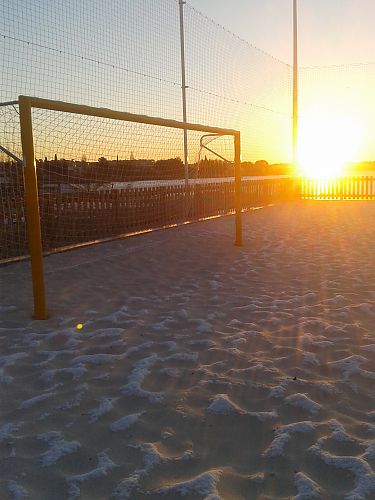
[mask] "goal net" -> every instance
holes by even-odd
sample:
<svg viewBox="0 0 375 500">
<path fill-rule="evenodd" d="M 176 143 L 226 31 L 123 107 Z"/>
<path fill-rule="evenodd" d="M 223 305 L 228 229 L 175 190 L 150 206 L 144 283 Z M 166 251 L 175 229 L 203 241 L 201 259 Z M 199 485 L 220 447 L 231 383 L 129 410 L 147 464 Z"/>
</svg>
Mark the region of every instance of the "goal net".
<svg viewBox="0 0 375 500">
<path fill-rule="evenodd" d="M 176 122 L 177 126 L 164 126 L 169 121 L 141 117 L 142 121 L 134 121 L 134 115 L 116 113 L 109 118 L 99 109 L 65 105 L 61 110 L 54 101 L 43 101 L 44 109 L 33 105 L 31 110 L 35 160 L 39 200 L 39 210 L 43 252 L 48 252 L 180 223 L 232 212 L 234 207 L 234 131 L 200 126 L 187 130 L 187 164 L 184 160 L 184 129 Z M 1 260 L 28 254 L 22 165 L 3 151 L 0 156 L 2 213 L 1 240 Z M 9 152 L 22 159 L 18 105 L 0 106 L 0 120 L 4 126 L 0 143 Z M 90 114 L 84 114 L 84 108 L 90 110 Z"/>
<path fill-rule="evenodd" d="M 241 190 L 240 135 L 237 131 L 192 124 L 49 100 L 20 96 L 18 102 L 1 106 L 0 121 L 5 122 L 1 134 L 1 218 L 2 260 L 22 256 L 28 246 L 31 258 L 34 298 L 34 311 L 36 319 L 46 319 L 46 312 L 43 267 L 43 254 L 136 233 L 236 211 L 236 244 L 241 244 Z"/>
</svg>

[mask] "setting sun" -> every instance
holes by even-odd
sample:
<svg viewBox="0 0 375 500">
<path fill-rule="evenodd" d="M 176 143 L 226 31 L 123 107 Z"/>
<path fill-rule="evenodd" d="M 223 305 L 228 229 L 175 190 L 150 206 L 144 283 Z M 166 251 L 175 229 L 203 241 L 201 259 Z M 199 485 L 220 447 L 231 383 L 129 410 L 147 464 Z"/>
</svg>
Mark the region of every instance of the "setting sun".
<svg viewBox="0 0 375 500">
<path fill-rule="evenodd" d="M 298 145 L 297 150 L 297 158 L 300 172 L 306 177 L 317 178 L 332 178 L 339 175 L 343 172 L 345 166 L 348 162 L 355 161 L 358 153 L 360 142 L 360 129 L 357 123 L 351 118 L 339 116 L 316 114 L 318 115 L 312 115 L 300 120 Z"/>
</svg>

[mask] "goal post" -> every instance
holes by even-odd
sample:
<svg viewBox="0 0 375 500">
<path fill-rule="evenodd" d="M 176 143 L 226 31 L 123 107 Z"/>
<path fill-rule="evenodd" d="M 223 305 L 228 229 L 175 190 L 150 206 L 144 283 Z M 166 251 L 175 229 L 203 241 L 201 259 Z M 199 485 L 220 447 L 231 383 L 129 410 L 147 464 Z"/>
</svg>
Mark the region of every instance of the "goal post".
<svg viewBox="0 0 375 500">
<path fill-rule="evenodd" d="M 25 193 L 25 205 L 27 220 L 27 229 L 29 250 L 31 261 L 34 303 L 34 318 L 42 320 L 47 318 L 46 299 L 43 265 L 43 243 L 41 222 L 40 189 L 38 182 L 35 141 L 38 141 L 32 110 L 45 110 L 49 112 L 55 112 L 83 117 L 93 117 L 97 119 L 132 123 L 172 130 L 180 130 L 184 132 L 216 134 L 219 138 L 227 136 L 232 138 L 233 155 L 231 162 L 234 166 L 234 195 L 235 229 L 235 245 L 242 246 L 242 197 L 240 132 L 236 130 L 209 126 L 135 114 L 108 109 L 20 95 L 18 101 L 24 171 Z M 165 190 L 157 193 L 158 199 L 164 195 L 170 200 L 170 189 L 173 189 L 173 181 L 168 181 L 169 183 Z M 185 188 L 184 196 L 188 197 L 194 187 L 189 186 Z M 48 132 L 52 145 L 58 133 L 55 134 Z M 72 133 L 69 128 L 74 127 L 74 122 L 68 120 L 68 135 Z M 40 120 L 38 131 L 43 129 L 43 120 Z M 205 190 L 201 191 L 204 197 Z M 201 189 L 199 183 L 196 187 Z M 166 178 L 176 178 L 172 176 Z M 185 220 L 189 219 L 188 215 Z"/>
<path fill-rule="evenodd" d="M 47 319 L 45 288 L 44 275 L 40 217 L 39 210 L 38 190 L 35 157 L 32 125 L 31 106 L 31 102 L 27 97 L 19 96 L 19 107 L 21 131 L 21 137 L 24 171 L 25 195 L 25 204 L 27 219 L 27 227 L 32 276 L 32 281 L 34 301 L 34 318 L 38 320 L 43 320 Z"/>
</svg>

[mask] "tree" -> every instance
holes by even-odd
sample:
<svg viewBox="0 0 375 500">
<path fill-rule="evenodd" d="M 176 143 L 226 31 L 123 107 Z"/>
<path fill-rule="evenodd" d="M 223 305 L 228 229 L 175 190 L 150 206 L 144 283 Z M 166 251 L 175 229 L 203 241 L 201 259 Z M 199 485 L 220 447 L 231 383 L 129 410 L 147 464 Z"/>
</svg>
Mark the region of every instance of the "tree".
<svg viewBox="0 0 375 500">
<path fill-rule="evenodd" d="M 257 160 L 255 163 L 255 167 L 262 169 L 266 169 L 269 165 L 267 161 L 265 160 Z"/>
</svg>

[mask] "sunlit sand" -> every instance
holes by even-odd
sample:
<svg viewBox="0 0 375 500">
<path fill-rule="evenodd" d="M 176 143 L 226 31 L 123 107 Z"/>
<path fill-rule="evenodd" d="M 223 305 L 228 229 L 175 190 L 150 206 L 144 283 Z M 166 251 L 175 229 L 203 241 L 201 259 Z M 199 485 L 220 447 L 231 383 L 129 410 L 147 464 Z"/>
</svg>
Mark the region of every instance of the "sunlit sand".
<svg viewBox="0 0 375 500">
<path fill-rule="evenodd" d="M 364 202 L 302 202 L 265 208 L 244 214 L 244 247 L 232 246 L 233 217 L 226 217 L 51 256 L 45 260 L 50 317 L 45 323 L 31 320 L 31 295 L 28 263 L 0 268 L 1 421 L 0 432 L 2 466 L 0 498 L 64 499 L 147 498 L 179 499 L 322 498 L 370 499 L 375 497 L 375 414 L 374 410 L 375 348 L 375 276 L 374 257 L 375 205 Z"/>
</svg>

